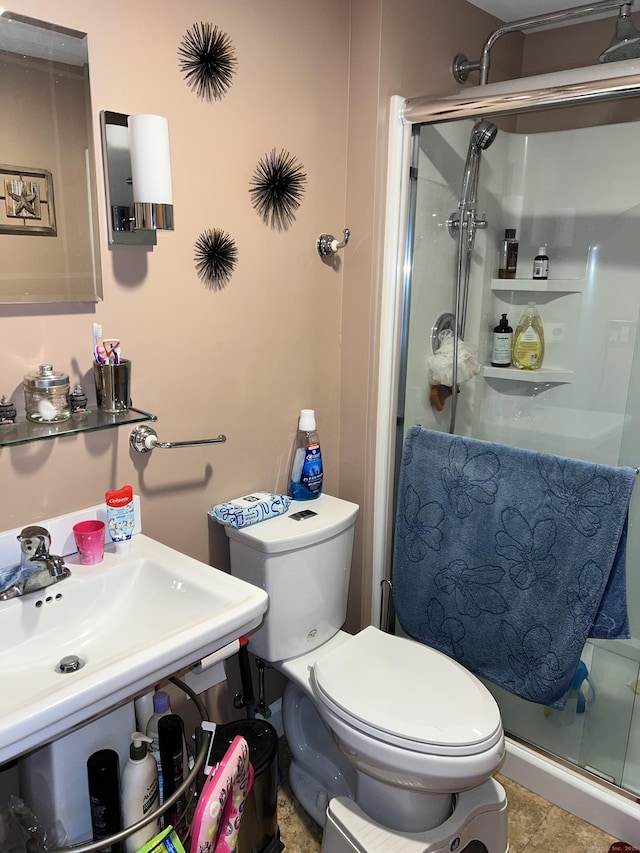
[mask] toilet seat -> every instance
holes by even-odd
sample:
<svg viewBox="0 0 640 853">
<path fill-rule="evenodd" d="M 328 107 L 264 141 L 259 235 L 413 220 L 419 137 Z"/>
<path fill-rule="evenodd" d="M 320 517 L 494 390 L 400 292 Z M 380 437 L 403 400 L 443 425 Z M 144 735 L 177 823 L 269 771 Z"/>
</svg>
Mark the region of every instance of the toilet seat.
<svg viewBox="0 0 640 853">
<path fill-rule="evenodd" d="M 503 734 L 498 705 L 483 684 L 454 660 L 429 647 L 415 641 L 388 634 L 369 626 L 317 660 L 313 667 L 311 683 L 315 696 L 329 711 L 349 725 L 380 740 L 415 752 L 452 757 L 477 755 L 491 749 L 502 740 Z"/>
</svg>

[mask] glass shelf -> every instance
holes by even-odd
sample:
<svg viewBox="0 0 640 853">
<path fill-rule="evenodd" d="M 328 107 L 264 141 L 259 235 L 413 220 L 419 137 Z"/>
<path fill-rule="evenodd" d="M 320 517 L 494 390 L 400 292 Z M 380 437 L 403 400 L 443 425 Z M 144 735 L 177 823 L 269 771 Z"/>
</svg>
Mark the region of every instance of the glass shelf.
<svg viewBox="0 0 640 853">
<path fill-rule="evenodd" d="M 50 438 L 54 438 L 117 427 L 125 425 L 157 420 L 156 415 L 130 407 L 127 411 L 113 414 L 94 409 L 81 413 L 73 415 L 67 420 L 52 424 L 37 424 L 22 418 L 9 425 L 0 425 L 0 447 L 17 445 Z"/>
</svg>

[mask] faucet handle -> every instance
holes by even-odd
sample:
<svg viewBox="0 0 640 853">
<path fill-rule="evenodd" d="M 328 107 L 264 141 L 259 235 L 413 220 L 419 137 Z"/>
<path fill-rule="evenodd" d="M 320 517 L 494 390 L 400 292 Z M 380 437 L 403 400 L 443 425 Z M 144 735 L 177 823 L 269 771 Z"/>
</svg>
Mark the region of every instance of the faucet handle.
<svg viewBox="0 0 640 853">
<path fill-rule="evenodd" d="M 60 556 L 51 555 L 47 562 L 50 574 L 53 578 L 60 579 L 70 576 L 71 572 L 64 562 L 64 558 Z"/>
<path fill-rule="evenodd" d="M 31 525 L 24 528 L 17 537 L 21 544 L 20 547 L 25 559 L 36 559 L 49 556 L 49 551 L 51 544 L 51 536 L 47 529 L 41 526 L 35 525 Z"/>
</svg>

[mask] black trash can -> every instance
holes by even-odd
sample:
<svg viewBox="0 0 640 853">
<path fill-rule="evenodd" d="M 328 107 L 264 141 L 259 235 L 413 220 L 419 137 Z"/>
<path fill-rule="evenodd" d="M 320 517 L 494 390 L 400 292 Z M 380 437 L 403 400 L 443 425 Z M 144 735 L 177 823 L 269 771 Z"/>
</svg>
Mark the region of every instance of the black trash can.
<svg viewBox="0 0 640 853">
<path fill-rule="evenodd" d="M 210 754 L 210 764 L 220 761 L 235 737 L 240 736 L 246 740 L 249 750 L 249 759 L 254 769 L 254 781 L 245 805 L 238 838 L 237 853 L 278 853 L 285 848 L 280 840 L 277 815 L 278 767 L 278 736 L 275 728 L 267 721 L 255 719 L 247 719 L 217 726 Z"/>
</svg>

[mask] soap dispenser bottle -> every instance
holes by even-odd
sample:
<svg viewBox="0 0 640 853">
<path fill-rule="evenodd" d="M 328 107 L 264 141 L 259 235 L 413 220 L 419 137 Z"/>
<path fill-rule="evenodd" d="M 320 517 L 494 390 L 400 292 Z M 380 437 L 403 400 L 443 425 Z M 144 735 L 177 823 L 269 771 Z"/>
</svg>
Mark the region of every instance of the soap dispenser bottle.
<svg viewBox="0 0 640 853">
<path fill-rule="evenodd" d="M 293 450 L 290 477 L 289 495 L 295 500 L 308 500 L 318 498 L 322 492 L 323 476 L 323 464 L 319 438 L 316 429 L 315 411 L 310 409 L 304 409 L 300 411 L 299 423 Z"/>
<path fill-rule="evenodd" d="M 544 340 L 544 333 L 541 319 L 535 303 L 530 302 L 524 311 L 516 327 L 513 340 L 512 355 L 513 366 L 519 369 L 539 369 L 543 363 L 545 345 Z"/>
<path fill-rule="evenodd" d="M 122 815 L 125 828 L 133 825 L 157 810 L 159 806 L 158 776 L 156 763 L 147 746 L 152 739 L 140 732 L 134 732 L 131 737 L 129 757 L 122 774 Z M 159 829 L 157 819 L 151 821 L 145 826 L 125 839 L 125 853 L 135 853 L 158 833 Z"/>
<path fill-rule="evenodd" d="M 491 365 L 498 367 L 509 367 L 511 363 L 511 354 L 513 338 L 513 330 L 508 321 L 507 314 L 503 313 L 498 325 L 493 329 L 493 342 L 491 358 Z"/>
</svg>

